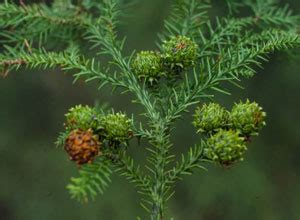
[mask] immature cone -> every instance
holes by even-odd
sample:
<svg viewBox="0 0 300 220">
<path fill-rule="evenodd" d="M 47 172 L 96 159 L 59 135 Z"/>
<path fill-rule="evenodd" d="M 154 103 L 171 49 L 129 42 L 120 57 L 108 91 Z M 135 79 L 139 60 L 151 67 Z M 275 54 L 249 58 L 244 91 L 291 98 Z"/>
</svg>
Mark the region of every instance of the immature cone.
<svg viewBox="0 0 300 220">
<path fill-rule="evenodd" d="M 194 120 L 193 122 L 194 126 L 198 129 L 197 132 L 200 133 L 212 133 L 217 131 L 228 126 L 228 122 L 229 114 L 227 110 L 216 103 L 210 103 L 209 105 L 205 104 L 201 107 L 198 107 L 195 112 L 194 116 Z"/>
<path fill-rule="evenodd" d="M 130 128 L 131 124 L 131 120 L 124 114 L 120 113 L 116 113 L 114 114 L 109 114 L 104 117 L 102 122 L 105 134 L 105 139 L 106 139 L 113 142 L 124 143 L 129 140 L 132 135 L 131 129 Z"/>
<path fill-rule="evenodd" d="M 248 100 L 244 103 L 240 102 L 240 103 L 235 104 L 233 108 L 232 109 L 230 117 L 231 117 L 232 128 L 238 130 L 243 134 L 247 136 L 254 135 L 258 135 L 258 132 L 266 125 L 265 121 L 266 113 L 262 111 L 262 109 L 257 103 L 253 102 L 252 103 Z"/>
<path fill-rule="evenodd" d="M 77 129 L 87 130 L 90 128 L 96 130 L 99 125 L 99 116 L 97 112 L 92 108 L 88 106 L 77 105 L 69 110 L 69 112 L 65 115 L 66 117 L 66 122 L 65 126 L 68 130 L 72 130 Z"/>
<path fill-rule="evenodd" d="M 189 38 L 185 36 L 173 36 L 169 41 L 165 41 L 163 45 L 163 53 L 164 51 L 163 57 L 164 65 L 168 70 L 172 71 L 179 72 L 183 69 L 194 65 L 195 59 L 196 61 L 197 55 L 198 45 L 193 41 Z"/>
<path fill-rule="evenodd" d="M 147 82 L 151 84 L 155 83 L 160 78 L 163 73 L 161 60 L 161 56 L 159 53 L 152 51 L 142 51 L 138 53 L 133 61 L 132 66 L 133 72 L 137 75 L 139 79 L 143 79 Z"/>
<path fill-rule="evenodd" d="M 91 163 L 99 153 L 100 148 L 101 144 L 98 139 L 98 136 L 94 134 L 92 130 L 90 129 L 86 131 L 81 130 L 77 129 L 72 131 L 67 138 L 65 142 L 65 149 L 68 154 L 69 154 L 70 158 L 70 160 L 74 161 L 79 165 L 89 163 Z"/>
<path fill-rule="evenodd" d="M 247 148 L 245 144 L 245 140 L 242 136 L 241 138 L 238 131 L 230 130 L 220 130 L 215 134 L 208 139 L 207 142 L 207 146 L 204 150 L 204 154 L 207 158 L 211 160 L 219 163 L 223 165 L 230 165 L 236 162 L 241 161 L 243 160 L 243 156 Z"/>
</svg>

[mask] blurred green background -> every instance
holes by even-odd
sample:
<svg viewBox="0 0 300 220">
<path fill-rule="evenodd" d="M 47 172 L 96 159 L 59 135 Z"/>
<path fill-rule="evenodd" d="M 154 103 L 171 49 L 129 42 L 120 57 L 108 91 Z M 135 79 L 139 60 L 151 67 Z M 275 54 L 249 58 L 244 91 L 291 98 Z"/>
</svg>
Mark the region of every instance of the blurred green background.
<svg viewBox="0 0 300 220">
<path fill-rule="evenodd" d="M 55 148 L 54 142 L 62 127 L 65 112 L 72 106 L 78 104 L 86 104 L 93 105 L 96 100 L 100 102 L 110 102 L 112 107 L 130 114 L 137 111 L 137 105 L 129 105 L 130 97 L 111 93 L 109 89 L 98 91 L 95 84 L 86 84 L 82 82 L 72 85 L 72 77 L 58 70 L 36 71 L 22 71 L 10 74 L 6 79 L 0 79 L 0 141 L 0 220 L 67 220 L 71 219 L 82 220 L 111 220 L 131 220 L 138 216 L 148 219 L 139 205 L 139 198 L 133 187 L 120 177 L 114 175 L 112 184 L 104 195 L 98 197 L 94 202 L 82 205 L 71 199 L 65 187 L 71 176 L 77 174 L 76 164 L 71 163 L 63 150 Z M 209 172 L 198 171 L 193 177 L 187 177 L 176 186 L 176 193 L 169 203 L 169 216 L 177 219 L 206 220 L 251 220 L 255 219 L 272 220 L 300 220 L 300 118 L 299 114 L 300 108 L 300 60 L 291 61 L 283 52 L 270 55 L 270 62 L 264 65 L 265 70 L 259 70 L 257 76 L 243 82 L 244 90 L 233 89 L 233 96 L 217 95 L 217 100 L 229 108 L 233 102 L 249 98 L 260 103 L 268 114 L 267 121 L 268 125 L 249 147 L 245 161 L 229 169 L 208 165 Z M 163 19 L 167 16 L 171 0 L 141 0 L 127 21 L 128 25 L 121 29 L 121 33 L 128 36 L 128 49 L 150 49 L 155 47 L 156 32 L 162 29 Z M 189 115 L 185 119 L 180 121 L 172 137 L 176 151 L 182 152 L 199 140 L 191 124 Z M 290 3 L 295 12 L 300 13 L 300 0 L 286 0 L 281 3 Z M 134 143 L 131 150 L 137 156 L 144 155 L 144 151 Z"/>
</svg>

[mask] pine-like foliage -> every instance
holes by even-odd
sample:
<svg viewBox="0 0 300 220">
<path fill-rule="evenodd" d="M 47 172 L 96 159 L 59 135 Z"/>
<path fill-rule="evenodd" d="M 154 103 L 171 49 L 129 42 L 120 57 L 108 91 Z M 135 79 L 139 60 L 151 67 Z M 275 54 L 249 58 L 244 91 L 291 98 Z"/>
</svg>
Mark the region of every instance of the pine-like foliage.
<svg viewBox="0 0 300 220">
<path fill-rule="evenodd" d="M 99 158 L 91 164 L 83 165 L 79 171 L 79 177 L 71 178 L 71 183 L 67 185 L 67 189 L 70 191 L 71 197 L 76 199 L 81 202 L 87 202 L 89 198 L 94 199 L 97 194 L 100 193 L 102 194 L 111 181 L 110 176 L 112 172 L 111 170 L 109 161 L 102 158 Z"/>
<path fill-rule="evenodd" d="M 143 106 L 147 123 L 139 123 L 133 115 L 131 120 L 119 115 L 120 121 L 132 124 L 127 136 L 125 126 L 122 138 L 106 140 L 108 131 L 100 124 L 94 132 L 100 138 L 102 151 L 92 164 L 86 164 L 79 167 L 79 177 L 73 178 L 67 187 L 74 198 L 84 202 L 103 192 L 110 182 L 110 174 L 114 172 L 123 176 L 136 186 L 142 197 L 141 204 L 150 214 L 153 220 L 165 219 L 166 202 L 174 195 L 174 185 L 183 175 L 192 174 L 195 168 L 206 169 L 202 166 L 206 162 L 218 162 L 223 166 L 230 166 L 243 159 L 242 153 L 247 149 L 246 144 L 251 137 L 236 129 L 230 121 L 230 111 L 226 119 L 218 118 L 218 124 L 222 124 L 222 128 L 217 127 L 203 135 L 202 142 L 191 148 L 186 155 L 182 155 L 180 159 L 171 153 L 172 144 L 170 137 L 175 122 L 194 105 L 205 100 L 214 98 L 215 91 L 225 94 L 231 94 L 224 87 L 224 83 L 228 82 L 238 86 L 240 79 L 251 77 L 255 74 L 255 70 L 268 60 L 268 55 L 275 51 L 286 51 L 300 46 L 299 32 L 300 16 L 292 13 L 288 6 L 280 6 L 276 0 L 227 0 L 228 16 L 209 18 L 209 10 L 219 1 L 199 0 L 173 0 L 169 18 L 165 19 L 164 31 L 158 34 L 157 51 L 140 53 L 138 61 L 134 62 L 138 53 L 124 55 L 123 49 L 126 42 L 125 37 L 119 37 L 118 28 L 124 18 L 124 12 L 134 1 L 112 0 L 84 0 L 75 2 L 70 0 L 54 0 L 49 6 L 43 3 L 33 4 L 26 4 L 21 0 L 19 4 L 6 0 L 0 6 L 0 40 L 1 44 L 0 63 L 0 71 L 5 77 L 12 71 L 24 68 L 36 69 L 59 68 L 73 74 L 75 81 L 82 78 L 87 82 L 96 81 L 100 89 L 107 84 L 111 86 L 133 94 L 134 98 L 133 102 Z M 121 142 L 132 136 L 147 141 L 148 158 L 145 166 L 138 165 L 126 151 L 130 144 Z M 195 126 L 205 126 L 218 116 L 211 104 L 212 109 L 208 109 L 204 121 L 202 115 Z M 258 130 L 256 115 L 266 116 L 263 112 L 256 112 L 251 110 L 244 121 L 254 122 L 248 127 Z M 139 76 L 155 70 L 161 72 L 150 77 L 159 77 L 150 85 Z M 56 144 L 63 147 L 70 131 L 62 132 Z M 123 128 L 117 121 L 109 121 L 110 127 Z M 250 13 L 245 17 L 238 13 L 244 8 Z M 229 144 L 237 142 L 240 148 Z M 101 61 L 101 57 L 105 57 L 108 62 Z M 100 119 L 106 114 L 102 110 Z M 146 70 L 140 74 L 136 70 Z M 99 51 L 91 55 L 90 51 Z M 234 157 L 229 152 L 235 152 Z M 146 54 L 151 56 L 141 57 Z M 247 116 L 238 115 L 242 118 Z"/>
<path fill-rule="evenodd" d="M 209 0 L 175 0 L 172 6 L 172 10 L 171 14 L 169 18 L 165 20 L 165 33 L 161 34 L 161 39 L 164 39 L 171 35 L 184 35 L 194 37 L 197 35 L 201 25 L 208 21 L 208 17 L 207 12 L 210 7 Z"/>
</svg>

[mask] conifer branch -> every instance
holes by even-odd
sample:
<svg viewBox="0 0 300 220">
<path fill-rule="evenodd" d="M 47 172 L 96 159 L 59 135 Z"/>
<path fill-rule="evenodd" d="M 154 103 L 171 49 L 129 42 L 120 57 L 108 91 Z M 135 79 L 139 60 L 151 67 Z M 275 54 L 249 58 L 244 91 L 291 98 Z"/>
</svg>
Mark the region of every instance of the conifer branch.
<svg viewBox="0 0 300 220">
<path fill-rule="evenodd" d="M 89 198 L 94 199 L 98 193 L 103 194 L 105 189 L 106 189 L 111 181 L 110 176 L 112 172 L 110 167 L 111 166 L 109 161 L 102 158 L 98 158 L 93 164 L 87 164 L 82 166 L 79 171 L 79 177 L 71 178 L 71 182 L 67 185 L 67 189 L 68 189 L 72 197 L 81 202 L 88 202 Z"/>
<path fill-rule="evenodd" d="M 200 165 L 201 164 L 199 163 L 204 161 L 203 149 L 206 143 L 202 142 L 201 145 L 197 145 L 194 147 L 189 149 L 188 153 L 186 156 L 182 155 L 181 160 L 177 162 L 175 167 L 167 173 L 167 183 L 172 185 L 172 184 L 176 182 L 176 180 L 180 179 L 182 175 L 190 175 L 192 174 L 194 169 L 198 168 L 201 169 L 205 170 L 207 169 Z"/>
<path fill-rule="evenodd" d="M 102 192 L 110 184 L 110 175 L 113 171 L 119 174 L 135 185 L 142 196 L 141 204 L 151 215 L 151 220 L 160 220 L 165 218 L 166 202 L 174 195 L 173 187 L 182 176 L 192 174 L 195 168 L 205 169 L 201 163 L 211 161 L 228 166 L 244 159 L 243 155 L 247 149 L 246 144 L 250 137 L 256 135 L 265 124 L 265 113 L 258 104 L 248 102 L 235 104 L 231 112 L 214 103 L 197 108 L 193 124 L 203 136 L 200 144 L 193 147 L 179 159 L 172 152 L 171 132 L 174 127 L 174 122 L 182 116 L 184 112 L 188 112 L 190 107 L 208 98 L 213 98 L 213 91 L 229 94 L 223 87 L 223 83 L 231 83 L 237 86 L 242 77 L 252 77 L 258 68 L 268 59 L 268 55 L 275 51 L 299 47 L 299 15 L 293 15 L 287 7 L 282 8 L 275 4 L 275 0 L 227 0 L 231 9 L 229 17 L 209 21 L 207 14 L 210 5 L 208 0 L 174 0 L 170 18 L 165 21 L 165 32 L 159 36 L 162 43 L 159 47 L 160 51 L 144 51 L 128 56 L 124 55 L 125 38 L 120 37 L 117 30 L 123 15 L 124 2 L 120 0 L 91 1 L 74 3 L 70 0 L 55 0 L 51 7 L 44 4 L 19 5 L 6 0 L 0 7 L 0 26 L 4 52 L 0 56 L 0 69 L 5 77 L 9 71 L 25 67 L 32 69 L 60 68 L 64 71 L 73 71 L 75 79 L 84 78 L 86 82 L 97 80 L 100 89 L 107 84 L 131 93 L 135 96 L 133 101 L 141 104 L 144 108 L 145 123 L 130 120 L 125 114 L 112 111 L 108 114 L 103 110 L 80 105 L 70 109 L 66 116 L 65 131 L 60 134 L 56 144 L 64 147 L 71 160 L 80 165 L 79 177 L 71 179 L 71 183 L 67 186 L 73 198 L 84 202 Z M 129 156 L 126 151 L 132 137 L 145 139 L 150 146 L 146 148 L 149 152 L 145 167 L 138 166 L 134 159 Z M 51 43 L 45 39 L 55 40 L 56 30 L 66 49 L 57 52 L 58 46 L 50 50 Z M 239 7 L 250 7 L 254 15 L 247 17 L 233 18 Z M 100 50 L 91 59 L 89 55 L 79 54 L 89 45 Z M 102 64 L 96 60 L 96 56 L 106 56 L 110 58 L 109 62 Z M 89 41 L 82 48 L 77 36 Z M 44 48 L 40 42 L 37 50 L 31 45 L 37 45 L 37 40 L 44 43 Z"/>
<path fill-rule="evenodd" d="M 149 194 L 151 193 L 150 188 L 150 183 L 151 181 L 149 177 L 142 172 L 139 166 L 136 166 L 134 160 L 130 157 L 124 152 L 119 155 L 116 159 L 115 166 L 115 171 L 126 178 L 128 180 L 138 187 L 140 191 L 140 193 L 144 195 Z"/>
<path fill-rule="evenodd" d="M 72 34 L 76 33 L 80 33 L 80 30 L 85 29 L 90 22 L 91 24 L 91 17 L 84 13 L 78 14 L 78 10 L 75 8 L 57 11 L 54 7 L 50 8 L 44 4 L 36 4 L 26 5 L 24 4 L 19 6 L 11 2 L 6 1 L 0 5 L 0 27 L 2 29 L 1 35 L 6 39 L 0 40 L 5 43 L 17 43 L 22 44 L 23 40 L 26 39 L 31 41 L 36 39 L 41 44 L 47 41 L 50 36 L 66 40 L 69 40 L 73 38 Z"/>
<path fill-rule="evenodd" d="M 93 60 L 89 60 L 84 58 L 77 55 L 76 51 L 73 51 L 73 53 L 68 53 L 62 52 L 58 53 L 54 52 L 47 52 L 43 49 L 32 52 L 28 52 L 24 49 L 16 49 L 6 46 L 6 53 L 0 55 L 0 66 L 6 66 L 11 69 L 19 69 L 22 65 L 32 69 L 35 68 L 40 68 L 44 69 L 49 68 L 60 67 L 64 70 L 77 70 L 78 72 L 74 74 L 75 80 L 76 80 L 83 76 L 87 77 L 86 81 L 96 80 L 100 80 L 100 87 L 110 82 L 113 86 L 123 86 L 123 84 L 118 81 L 116 74 L 112 75 L 108 75 L 106 72 L 102 72 L 99 68 L 101 67 Z"/>
<path fill-rule="evenodd" d="M 89 23 L 86 15 L 78 16 L 74 13 L 72 16 L 64 17 L 60 14 L 60 16 L 54 12 L 47 6 L 44 4 L 39 4 L 23 5 L 19 6 L 14 3 L 10 3 L 6 0 L 4 3 L 0 4 L 0 16 L 1 20 L 0 27 L 13 27 L 15 28 L 25 23 L 28 25 L 32 22 L 38 23 L 41 21 L 45 21 L 49 24 L 62 25 L 66 25 L 83 26 L 87 23 Z"/>
<path fill-rule="evenodd" d="M 220 88 L 220 82 L 227 81 L 239 81 L 239 77 L 251 77 L 255 72 L 252 66 L 261 66 L 261 61 L 266 61 L 266 56 L 270 53 L 276 50 L 284 50 L 288 48 L 298 47 L 300 43 L 298 34 L 274 30 L 262 32 L 261 34 L 254 34 L 249 38 L 245 37 L 243 41 L 238 42 L 227 49 L 220 50 L 218 57 L 214 58 L 213 56 L 201 59 L 198 71 L 201 71 L 200 78 L 196 71 L 194 72 L 193 81 L 187 77 L 178 95 L 175 91 L 171 104 L 170 102 L 170 111 L 166 117 L 168 121 L 172 121 L 179 117 L 181 113 L 185 111 L 191 105 L 198 103 L 199 98 L 208 96 L 209 94 L 207 90 L 212 89 L 225 93 L 227 92 Z"/>
<path fill-rule="evenodd" d="M 165 20 L 165 32 L 159 35 L 161 41 L 165 40 L 169 36 L 174 36 L 178 35 L 189 36 L 193 38 L 197 36 L 198 29 L 208 20 L 207 11 L 210 7 L 209 0 L 199 0 L 201 1 L 193 0 L 174 0 L 173 3 L 172 10 L 171 14 L 168 19 Z"/>
<path fill-rule="evenodd" d="M 86 37 L 93 43 L 95 47 L 101 46 L 102 50 L 99 54 L 106 54 L 111 56 L 113 60 L 112 63 L 118 67 L 122 74 L 123 81 L 126 86 L 127 90 L 135 94 L 137 98 L 137 102 L 141 103 L 145 107 L 147 111 L 146 116 L 154 120 L 158 120 L 153 102 L 149 93 L 145 88 L 145 86 L 140 85 L 137 78 L 131 70 L 130 63 L 130 59 L 125 59 L 121 52 L 125 41 L 126 40 L 118 41 L 117 36 L 115 30 L 115 24 L 114 20 L 117 18 L 113 17 L 120 13 L 114 12 L 110 12 L 107 17 L 108 18 L 104 17 L 104 22 L 109 21 L 107 29 L 103 31 L 100 26 L 91 25 L 88 31 L 90 36 Z M 115 7 L 110 6 L 113 10 Z M 117 8 L 114 10 L 118 10 Z"/>
<path fill-rule="evenodd" d="M 230 10 L 237 14 L 239 9 L 246 7 L 250 8 L 254 14 L 254 16 L 256 23 L 263 27 L 271 28 L 283 28 L 287 30 L 292 29 L 298 28 L 300 24 L 300 16 L 293 14 L 288 4 L 286 4 L 282 7 L 278 5 L 278 0 L 245 0 L 239 1 L 241 0 L 227 0 Z"/>
</svg>

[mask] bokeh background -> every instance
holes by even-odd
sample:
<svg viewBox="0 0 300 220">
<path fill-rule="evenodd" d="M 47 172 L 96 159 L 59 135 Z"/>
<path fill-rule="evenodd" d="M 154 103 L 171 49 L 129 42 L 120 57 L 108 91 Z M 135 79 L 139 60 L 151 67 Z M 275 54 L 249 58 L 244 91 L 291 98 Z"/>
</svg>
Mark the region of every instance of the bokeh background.
<svg viewBox="0 0 300 220">
<path fill-rule="evenodd" d="M 134 188 L 121 177 L 113 176 L 113 182 L 104 195 L 100 196 L 93 202 L 82 205 L 71 199 L 65 187 L 71 176 L 77 176 L 77 167 L 70 162 L 62 149 L 57 149 L 53 144 L 62 128 L 65 112 L 72 106 L 78 104 L 87 104 L 92 105 L 97 101 L 101 103 L 108 102 L 118 110 L 124 110 L 130 114 L 138 111 L 137 105 L 130 104 L 130 97 L 111 93 L 109 89 L 98 91 L 95 84 L 86 84 L 82 82 L 72 85 L 72 77 L 58 70 L 32 71 L 22 70 L 11 74 L 5 79 L 0 80 L 0 220 L 67 220 L 71 219 L 82 220 L 131 220 L 139 216 L 147 218 L 138 203 L 139 198 Z M 206 220 L 251 220 L 255 219 L 272 220 L 299 220 L 300 216 L 300 110 L 300 59 L 293 61 L 281 52 L 270 55 L 270 62 L 264 65 L 264 70 L 259 70 L 256 76 L 243 82 L 244 90 L 233 89 L 233 96 L 218 95 L 216 99 L 229 108 L 233 102 L 249 98 L 260 103 L 268 114 L 267 121 L 268 125 L 251 144 L 247 153 L 246 160 L 230 169 L 224 169 L 208 164 L 209 172 L 198 171 L 195 176 L 187 177 L 176 186 L 176 194 L 169 204 L 170 217 L 177 219 Z M 169 12 L 170 0 L 141 0 L 127 21 L 128 25 L 120 30 L 122 34 L 128 36 L 128 50 L 137 49 L 150 49 L 155 48 L 156 32 L 162 30 L 163 20 Z M 180 153 L 199 140 L 190 122 L 191 118 L 188 116 L 179 122 L 172 138 L 175 143 L 174 149 Z M 290 3 L 295 12 L 300 13 L 300 2 L 296 0 L 286 0 L 281 3 Z M 145 152 L 133 143 L 132 152 L 137 158 Z M 220 6 L 219 11 L 224 10 Z"/>
</svg>

